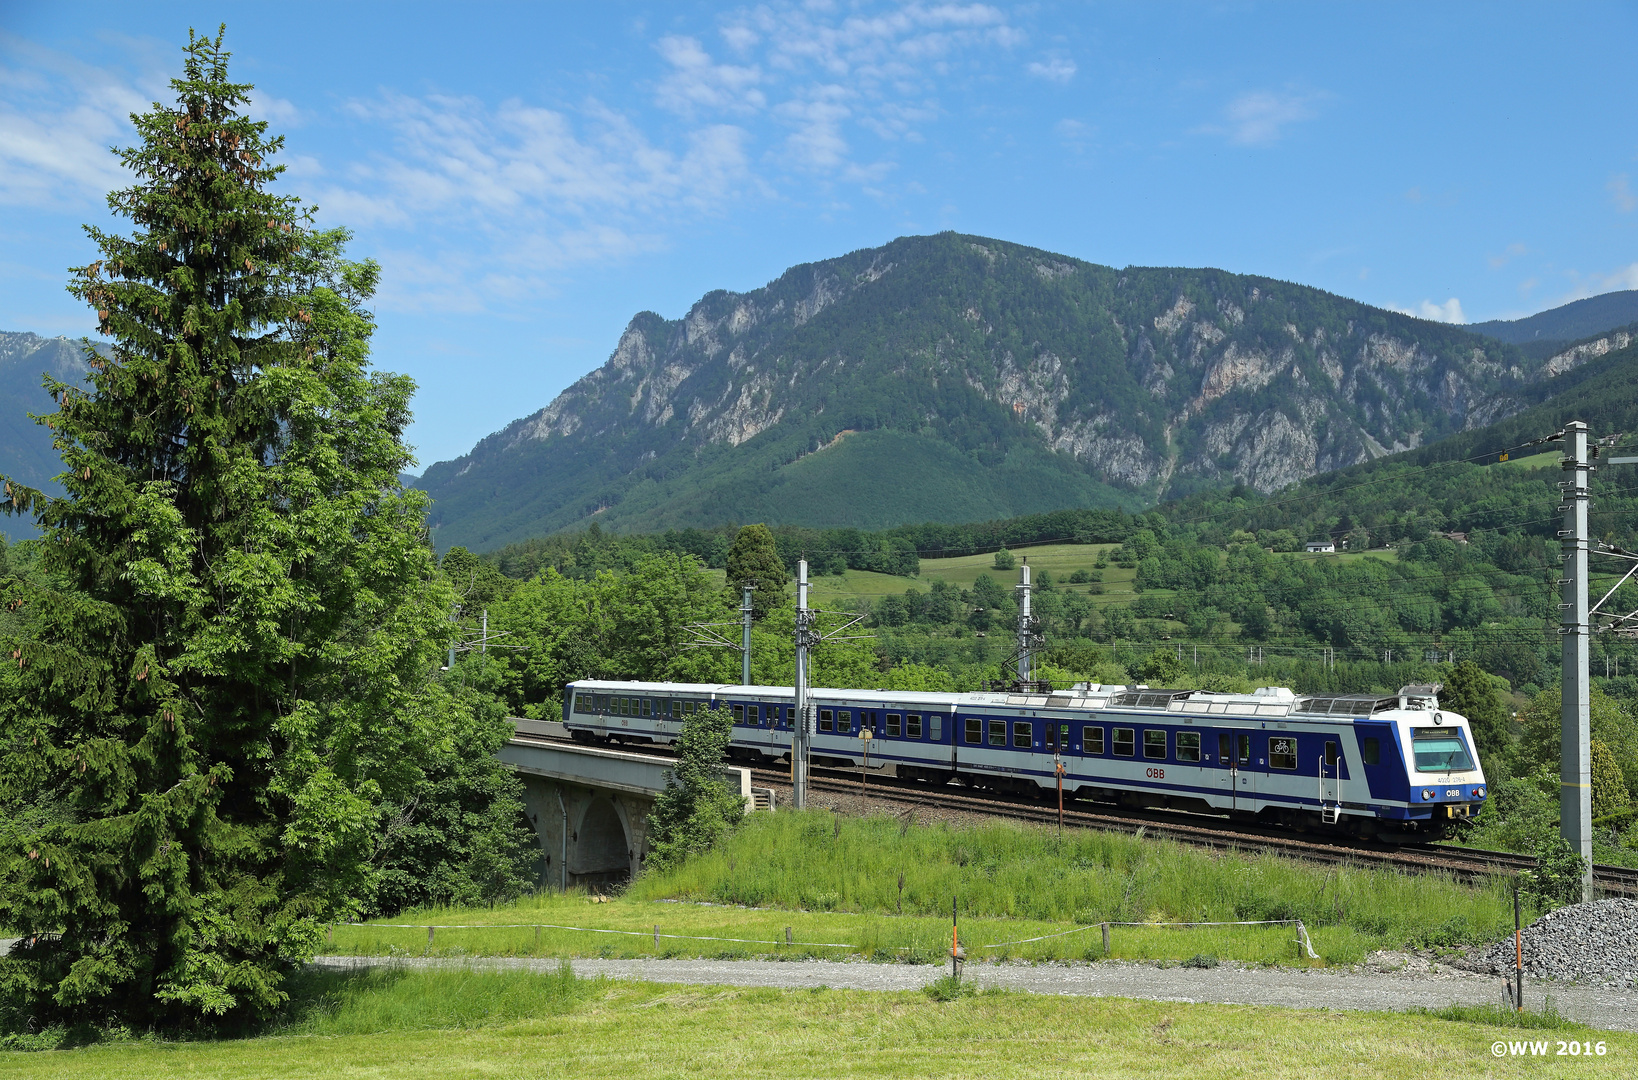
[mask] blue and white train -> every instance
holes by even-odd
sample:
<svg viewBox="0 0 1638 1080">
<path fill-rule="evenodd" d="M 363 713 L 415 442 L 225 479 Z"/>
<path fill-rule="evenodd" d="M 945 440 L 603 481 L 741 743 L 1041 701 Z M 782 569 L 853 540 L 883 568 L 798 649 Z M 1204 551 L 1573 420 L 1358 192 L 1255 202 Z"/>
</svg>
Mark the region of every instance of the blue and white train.
<svg viewBox="0 0 1638 1080">
<path fill-rule="evenodd" d="M 813 759 L 817 764 L 860 765 L 891 768 L 899 777 L 1014 792 L 1055 789 L 1061 762 L 1065 794 L 1080 799 L 1267 819 L 1300 829 L 1333 830 L 1395 842 L 1426 842 L 1447 835 L 1453 824 L 1480 811 L 1488 794 L 1467 719 L 1438 707 L 1437 686 L 1408 686 L 1391 696 L 1319 694 L 1300 696 L 1285 688 L 1263 687 L 1248 695 L 1085 684 L 1070 690 L 1045 693 L 936 693 L 814 689 L 809 693 Z M 771 762 L 789 756 L 795 712 L 792 687 L 583 680 L 567 685 L 562 721 L 577 740 L 673 743 L 685 719 L 697 710 L 725 705 L 734 715 L 732 752 L 739 760 Z"/>
</svg>

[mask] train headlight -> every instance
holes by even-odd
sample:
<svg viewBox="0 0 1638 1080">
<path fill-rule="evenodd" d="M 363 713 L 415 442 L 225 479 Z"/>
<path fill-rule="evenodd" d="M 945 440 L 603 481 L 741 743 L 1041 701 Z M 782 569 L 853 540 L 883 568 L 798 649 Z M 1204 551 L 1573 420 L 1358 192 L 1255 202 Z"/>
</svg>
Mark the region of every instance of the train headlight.
<svg viewBox="0 0 1638 1080">
<path fill-rule="evenodd" d="M 1486 795 L 1486 791 L 1484 787 L 1477 787 L 1472 789 L 1472 793 L 1473 797 L 1483 799 Z"/>
<path fill-rule="evenodd" d="M 1422 789 L 1421 796 L 1424 801 L 1432 800 L 1435 794 L 1434 789 Z"/>
</svg>

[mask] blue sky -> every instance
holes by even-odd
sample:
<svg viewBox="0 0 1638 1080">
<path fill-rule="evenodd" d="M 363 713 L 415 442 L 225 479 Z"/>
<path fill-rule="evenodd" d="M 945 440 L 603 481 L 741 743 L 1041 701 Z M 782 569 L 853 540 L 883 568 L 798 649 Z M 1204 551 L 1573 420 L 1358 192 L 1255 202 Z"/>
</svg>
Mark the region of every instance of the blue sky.
<svg viewBox="0 0 1638 1080">
<path fill-rule="evenodd" d="M 357 233 L 352 253 L 384 264 L 375 361 L 419 380 L 413 440 L 424 464 L 455 456 L 605 361 L 628 318 L 646 308 L 674 318 L 709 289 L 755 289 L 789 266 L 916 233 L 953 229 L 1021 242 L 1105 264 L 1209 266 L 1274 276 L 1450 322 L 1514 317 L 1612 289 L 1638 288 L 1638 80 L 1631 75 L 1638 9 L 1633 3 L 1475 4 L 1031 4 L 909 3 L 604 4 L 88 3 L 0 0 L 0 329 L 76 334 L 91 330 L 90 314 L 64 293 L 65 268 L 93 257 L 79 224 L 104 219 L 103 192 L 125 182 L 106 147 L 129 139 L 128 113 L 164 97 L 189 28 L 227 23 L 236 76 L 258 86 L 255 112 L 287 135 L 285 186 Z"/>
</svg>

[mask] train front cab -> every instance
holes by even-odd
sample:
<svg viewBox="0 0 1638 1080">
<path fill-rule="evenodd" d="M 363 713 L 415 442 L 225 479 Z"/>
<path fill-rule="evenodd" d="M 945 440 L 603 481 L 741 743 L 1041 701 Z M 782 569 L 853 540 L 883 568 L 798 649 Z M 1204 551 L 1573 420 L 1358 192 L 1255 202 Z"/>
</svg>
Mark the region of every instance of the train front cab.
<svg viewBox="0 0 1638 1080">
<path fill-rule="evenodd" d="M 1376 769 L 1368 769 L 1371 802 L 1378 808 L 1379 838 L 1391 842 L 1426 842 L 1447 837 L 1459 823 L 1480 813 L 1488 798 L 1488 787 L 1466 717 L 1448 711 L 1434 709 L 1418 711 L 1402 711 L 1382 718 L 1389 723 L 1360 727 L 1361 744 L 1372 738 L 1380 740 L 1380 763 Z"/>
</svg>

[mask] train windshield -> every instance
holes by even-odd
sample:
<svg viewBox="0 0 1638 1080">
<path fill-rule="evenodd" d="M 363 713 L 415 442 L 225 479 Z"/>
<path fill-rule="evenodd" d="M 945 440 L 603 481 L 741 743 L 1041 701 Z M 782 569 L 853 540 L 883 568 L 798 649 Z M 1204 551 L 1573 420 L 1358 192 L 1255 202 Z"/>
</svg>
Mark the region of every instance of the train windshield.
<svg viewBox="0 0 1638 1080">
<path fill-rule="evenodd" d="M 1413 730 L 1413 748 L 1417 772 L 1444 772 L 1467 771 L 1475 768 L 1472 759 L 1460 738 L 1452 731 L 1426 728 Z"/>
</svg>

